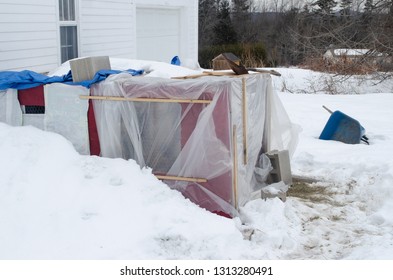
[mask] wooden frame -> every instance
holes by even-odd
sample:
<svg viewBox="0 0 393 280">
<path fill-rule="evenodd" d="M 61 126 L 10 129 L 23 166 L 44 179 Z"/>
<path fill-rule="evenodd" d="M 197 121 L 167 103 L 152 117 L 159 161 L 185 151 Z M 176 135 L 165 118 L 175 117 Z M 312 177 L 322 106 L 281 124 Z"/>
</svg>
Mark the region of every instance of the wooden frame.
<svg viewBox="0 0 393 280">
<path fill-rule="evenodd" d="M 110 96 L 80 96 L 80 99 L 89 100 L 123 101 L 134 102 L 145 102 L 168 103 L 183 103 L 206 104 L 210 104 L 213 100 L 185 99 L 175 99 L 153 98 L 133 98 Z M 243 162 L 245 166 L 248 161 L 247 127 L 247 95 L 246 88 L 247 90 L 246 79 L 242 77 L 242 118 L 243 150 Z M 233 201 L 235 209 L 238 210 L 239 206 L 238 195 L 238 168 L 237 129 L 236 125 L 233 125 L 232 130 L 233 159 L 233 187 L 234 201 Z M 204 178 L 182 177 L 178 176 L 153 174 L 160 180 L 168 180 L 201 183 L 205 183 L 209 181 Z M 179 78 L 195 78 L 193 77 L 176 77 Z M 208 76 L 211 74 L 203 74 Z"/>
<path fill-rule="evenodd" d="M 91 100 L 97 100 L 118 101 L 139 102 L 146 102 L 167 103 L 184 103 L 203 104 L 209 104 L 213 101 L 211 100 L 187 99 L 175 99 L 153 98 L 129 98 L 125 97 L 105 96 L 80 96 L 80 99 Z"/>
<path fill-rule="evenodd" d="M 237 129 L 236 125 L 233 125 L 232 137 L 233 153 L 234 153 L 233 158 L 233 182 L 234 202 L 234 206 L 237 211 L 238 209 L 238 181 L 237 176 L 238 170 L 237 151 L 237 138 L 236 140 L 237 134 Z"/>
<path fill-rule="evenodd" d="M 208 180 L 204 178 L 199 178 L 187 177 L 183 177 L 167 175 L 159 175 L 153 174 L 160 180 L 165 180 L 180 181 L 193 182 L 200 183 L 204 183 L 208 182 Z"/>
</svg>

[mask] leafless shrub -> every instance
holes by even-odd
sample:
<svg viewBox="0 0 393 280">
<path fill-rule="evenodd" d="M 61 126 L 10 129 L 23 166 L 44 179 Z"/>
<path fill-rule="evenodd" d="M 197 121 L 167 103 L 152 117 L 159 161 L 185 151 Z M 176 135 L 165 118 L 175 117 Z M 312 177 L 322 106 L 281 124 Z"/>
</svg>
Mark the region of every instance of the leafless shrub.
<svg viewBox="0 0 393 280">
<path fill-rule="evenodd" d="M 301 66 L 302 68 L 309 69 L 314 71 L 323 72 L 341 75 L 366 75 L 371 74 L 377 72 L 381 70 L 379 65 L 368 59 L 353 59 L 346 56 L 342 56 L 334 60 L 327 60 L 322 57 L 318 57 L 308 58 Z"/>
<path fill-rule="evenodd" d="M 244 44 L 243 47 L 243 52 L 240 58 L 242 62 L 242 64 L 247 65 L 245 66 L 255 68 L 260 67 L 264 67 L 265 65 L 262 57 L 261 56 L 257 56 L 255 55 L 255 51 L 252 49 L 254 48 L 252 45 L 248 44 Z"/>
</svg>

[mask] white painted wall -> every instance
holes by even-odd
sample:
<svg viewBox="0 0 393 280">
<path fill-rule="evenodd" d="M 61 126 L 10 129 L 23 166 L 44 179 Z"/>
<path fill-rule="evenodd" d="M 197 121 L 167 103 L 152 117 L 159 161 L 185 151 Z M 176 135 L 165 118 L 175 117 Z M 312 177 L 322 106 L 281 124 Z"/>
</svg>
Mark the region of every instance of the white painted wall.
<svg viewBox="0 0 393 280">
<path fill-rule="evenodd" d="M 181 39 L 180 33 L 181 29 L 181 22 L 180 18 L 181 12 L 180 8 L 165 9 L 161 8 L 137 8 L 136 17 L 136 34 L 137 36 L 136 43 L 137 59 L 149 59 L 168 62 L 176 55 L 181 55 L 180 51 Z"/>
<path fill-rule="evenodd" d="M 77 11 L 79 56 L 87 56 L 108 55 L 114 57 L 133 58 L 163 61 L 169 62 L 174 55 L 179 55 L 182 60 L 191 59 L 197 62 L 198 50 L 198 0 L 77 0 Z M 27 69 L 39 72 L 45 72 L 55 69 L 60 63 L 60 48 L 58 10 L 58 0 L 0 0 L 0 70 L 20 70 Z M 168 31 L 163 39 L 159 37 L 159 29 Z M 154 19 L 156 13 L 163 15 Z M 153 16 L 154 20 L 150 20 Z"/>
<path fill-rule="evenodd" d="M 191 59 L 197 62 L 198 56 L 198 1 L 194 0 L 138 0 L 131 1 L 135 4 L 137 17 L 136 24 L 137 28 L 136 33 L 137 46 L 136 55 L 137 59 L 150 59 L 168 62 L 174 55 L 178 55 L 181 60 Z"/>
<path fill-rule="evenodd" d="M 55 0 L 0 0 L 0 70 L 17 70 L 28 69 L 40 72 L 45 72 L 58 66 L 58 59 L 60 50 L 58 44 L 57 8 Z"/>
<path fill-rule="evenodd" d="M 133 35 L 134 31 L 135 14 L 133 5 L 130 0 L 80 0 L 79 20 L 80 56 L 89 56 L 106 55 L 116 57 L 131 58 L 135 58 L 135 39 Z"/>
</svg>

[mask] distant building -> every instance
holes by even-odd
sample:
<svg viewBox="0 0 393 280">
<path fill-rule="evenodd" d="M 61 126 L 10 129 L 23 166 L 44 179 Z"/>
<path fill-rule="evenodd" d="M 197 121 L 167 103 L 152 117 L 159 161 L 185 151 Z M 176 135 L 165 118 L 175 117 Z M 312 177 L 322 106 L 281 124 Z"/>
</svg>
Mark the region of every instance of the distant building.
<svg viewBox="0 0 393 280">
<path fill-rule="evenodd" d="M 383 63 L 387 59 L 388 55 L 371 49 L 350 49 L 340 48 L 336 49 L 330 48 L 324 53 L 323 58 L 328 62 L 334 63 L 343 62 L 362 61 L 366 62 L 370 62 L 374 64 Z"/>
<path fill-rule="evenodd" d="M 217 56 L 212 60 L 213 64 L 213 70 L 226 70 L 231 69 L 231 68 L 228 63 L 224 56 L 221 54 Z M 232 53 L 224 53 L 225 56 L 232 61 L 238 65 L 240 65 L 241 59 L 236 56 Z"/>
</svg>

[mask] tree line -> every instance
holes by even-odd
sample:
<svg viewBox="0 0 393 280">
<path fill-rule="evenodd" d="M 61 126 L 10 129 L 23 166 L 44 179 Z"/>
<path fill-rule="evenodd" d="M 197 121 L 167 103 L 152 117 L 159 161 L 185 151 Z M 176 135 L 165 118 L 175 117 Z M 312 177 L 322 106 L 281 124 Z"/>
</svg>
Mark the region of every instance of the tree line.
<svg viewBox="0 0 393 280">
<path fill-rule="evenodd" d="M 393 0 L 365 0 L 358 5 L 351 0 L 316 0 L 310 4 L 299 6 L 291 5 L 288 1 L 271 0 L 271 8 L 261 7 L 260 2 L 255 0 L 199 0 L 199 43 L 201 65 L 207 67 L 208 60 L 204 55 L 208 49 L 225 50 L 225 46 L 240 46 L 237 48 L 258 44 L 264 48 L 263 65 L 269 66 L 300 65 L 321 57 L 329 48 L 366 49 L 374 50 L 387 55 L 390 59 L 384 66 L 387 70 L 391 70 L 391 62 L 393 55 Z"/>
</svg>

